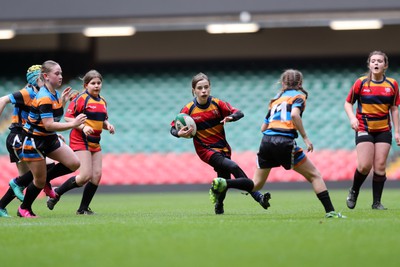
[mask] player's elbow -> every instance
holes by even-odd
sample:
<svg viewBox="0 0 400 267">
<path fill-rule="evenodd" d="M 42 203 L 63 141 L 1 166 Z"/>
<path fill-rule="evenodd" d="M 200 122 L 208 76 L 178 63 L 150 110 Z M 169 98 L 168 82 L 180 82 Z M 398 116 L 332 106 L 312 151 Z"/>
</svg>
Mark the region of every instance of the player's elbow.
<svg viewBox="0 0 400 267">
<path fill-rule="evenodd" d="M 8 96 L 4 96 L 0 98 L 0 103 L 3 107 L 4 106 L 10 102 Z"/>
<path fill-rule="evenodd" d="M 301 117 L 299 113 L 295 112 L 291 114 L 291 116 L 293 120 L 297 120 L 301 119 Z"/>
<path fill-rule="evenodd" d="M 261 132 L 263 132 L 268 129 L 268 124 L 264 123 L 263 123 L 260 128 L 261 130 Z"/>
</svg>

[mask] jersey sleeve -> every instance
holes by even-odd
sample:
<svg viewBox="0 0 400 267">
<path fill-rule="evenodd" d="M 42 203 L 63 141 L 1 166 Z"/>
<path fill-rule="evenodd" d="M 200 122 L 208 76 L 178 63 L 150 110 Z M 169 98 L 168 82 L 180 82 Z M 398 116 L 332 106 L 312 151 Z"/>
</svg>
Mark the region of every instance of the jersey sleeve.
<svg viewBox="0 0 400 267">
<path fill-rule="evenodd" d="M 13 93 L 8 95 L 8 97 L 11 103 L 14 105 L 17 103 L 18 95 L 20 95 L 20 94 L 19 92 L 15 92 Z"/>
<path fill-rule="evenodd" d="M 84 100 L 82 97 L 79 97 L 70 102 L 66 112 L 65 117 L 71 118 L 75 118 L 78 114 L 82 113 L 83 110 Z"/>
<path fill-rule="evenodd" d="M 108 120 L 109 118 L 108 114 L 107 101 L 106 102 L 105 98 L 101 97 L 102 101 L 104 102 L 105 112 L 106 112 L 105 115 L 105 120 Z"/>
<path fill-rule="evenodd" d="M 221 100 L 220 99 L 218 104 L 221 110 L 223 118 L 224 117 L 225 117 L 235 113 L 239 110 L 238 109 L 232 106 L 229 102 L 225 102 Z"/>
<path fill-rule="evenodd" d="M 76 104 L 76 102 L 75 101 L 71 101 L 68 106 L 67 110 L 65 114 L 65 117 L 72 118 L 76 117 L 74 116 L 74 112 Z"/>
<path fill-rule="evenodd" d="M 25 105 L 27 101 L 29 104 L 31 99 L 30 100 L 29 92 L 24 88 L 20 90 L 15 92 L 8 95 L 8 97 L 13 105 Z"/>
<path fill-rule="evenodd" d="M 361 79 L 356 79 L 358 80 L 354 83 L 349 92 L 346 99 L 346 102 L 353 104 L 356 102 L 360 93 L 360 90 L 362 86 L 362 82 Z"/>
<path fill-rule="evenodd" d="M 399 106 L 400 104 L 399 89 L 397 81 L 394 81 L 393 84 L 394 84 L 395 96 L 394 104 L 395 106 Z"/>
<path fill-rule="evenodd" d="M 306 104 L 305 96 L 301 95 L 298 95 L 294 101 L 292 105 L 292 108 L 295 107 L 299 108 L 301 111 L 302 113 L 305 110 Z"/>
</svg>

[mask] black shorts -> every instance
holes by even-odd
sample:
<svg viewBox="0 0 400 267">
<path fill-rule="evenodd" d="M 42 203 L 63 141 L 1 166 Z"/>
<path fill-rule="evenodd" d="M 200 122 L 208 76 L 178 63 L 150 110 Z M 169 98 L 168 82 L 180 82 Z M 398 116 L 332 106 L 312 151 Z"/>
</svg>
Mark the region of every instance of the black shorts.
<svg viewBox="0 0 400 267">
<path fill-rule="evenodd" d="M 22 149 L 22 145 L 23 139 L 22 132 L 10 132 L 7 137 L 6 140 L 6 146 L 9 153 L 10 161 L 12 163 L 16 163 L 20 161 L 20 159 L 18 155 L 19 154 L 21 149 Z"/>
<path fill-rule="evenodd" d="M 261 142 L 258 154 L 258 167 L 263 169 L 277 167 L 281 166 L 288 170 L 291 169 L 305 158 L 305 155 L 302 149 L 298 147 L 294 139 L 289 137 L 276 135 L 274 136 L 264 135 Z"/>
<path fill-rule="evenodd" d="M 23 133 L 24 137 L 21 152 L 19 155 L 20 159 L 24 161 L 36 161 L 44 159 L 48 154 L 54 151 L 59 148 L 62 144 L 57 134 L 54 134 L 47 136 L 40 137 L 36 136 L 29 136 Z"/>
<path fill-rule="evenodd" d="M 392 142 L 392 135 L 391 131 L 387 131 L 383 132 L 357 132 L 355 136 L 355 141 L 356 145 L 363 142 L 380 143 L 386 143 L 391 144 Z"/>
</svg>

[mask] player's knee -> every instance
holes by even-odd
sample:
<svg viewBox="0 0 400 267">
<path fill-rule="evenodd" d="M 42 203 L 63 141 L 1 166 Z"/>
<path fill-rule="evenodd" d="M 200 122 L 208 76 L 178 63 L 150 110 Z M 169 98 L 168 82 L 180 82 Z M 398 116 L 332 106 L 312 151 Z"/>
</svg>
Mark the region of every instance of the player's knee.
<svg viewBox="0 0 400 267">
<path fill-rule="evenodd" d="M 323 181 L 323 178 L 320 172 L 316 169 L 311 173 L 306 176 L 306 178 L 307 180 L 312 183 L 316 181 L 318 182 L 319 181 Z"/>
<path fill-rule="evenodd" d="M 70 170 L 75 171 L 79 169 L 80 165 L 80 161 L 78 160 L 74 160 L 68 167 Z"/>
<path fill-rule="evenodd" d="M 41 189 L 43 189 L 46 183 L 46 179 L 42 179 L 41 177 L 41 179 L 36 178 L 33 180 L 33 184 L 38 188 Z"/>
<path fill-rule="evenodd" d="M 93 176 L 89 174 L 81 173 L 77 176 L 76 180 L 78 185 L 81 186 L 85 185 L 87 182 L 91 181 Z"/>
<path fill-rule="evenodd" d="M 357 168 L 358 171 L 362 174 L 369 174 L 369 173 L 371 170 L 372 169 L 372 165 L 367 164 L 369 165 L 360 164 Z"/>
<path fill-rule="evenodd" d="M 85 174 L 87 175 L 83 175 L 82 178 L 85 182 L 87 182 L 91 180 L 92 180 L 93 176 L 89 174 Z"/>
<path fill-rule="evenodd" d="M 239 165 L 233 162 L 232 163 L 230 167 L 230 170 L 232 174 L 236 177 L 247 177 L 239 166 Z"/>
<path fill-rule="evenodd" d="M 374 173 L 385 174 L 386 170 L 386 163 L 384 162 L 380 162 L 382 163 L 378 163 L 374 165 L 373 170 L 374 168 Z"/>
</svg>

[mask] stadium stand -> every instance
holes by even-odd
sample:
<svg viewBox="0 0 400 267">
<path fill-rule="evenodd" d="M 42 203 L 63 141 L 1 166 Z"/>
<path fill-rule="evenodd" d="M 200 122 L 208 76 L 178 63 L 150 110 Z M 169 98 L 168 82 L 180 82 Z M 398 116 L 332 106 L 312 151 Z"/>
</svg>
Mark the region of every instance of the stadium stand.
<svg viewBox="0 0 400 267">
<path fill-rule="evenodd" d="M 185 104 L 192 99 L 190 83 L 192 77 L 197 71 L 170 68 L 166 70 L 140 70 L 128 69 L 122 72 L 104 72 L 104 82 L 102 94 L 107 100 L 111 123 L 115 125 L 117 131 L 115 136 L 104 133 L 101 138 L 104 154 L 102 184 L 164 184 L 187 183 L 209 183 L 215 174 L 212 170 L 200 161 L 194 153 L 192 140 L 178 139 L 169 134 L 170 122 Z M 304 122 L 316 150 L 309 155 L 328 181 L 347 180 L 351 179 L 356 165 L 356 158 L 353 133 L 349 126 L 343 107 L 344 100 L 354 80 L 363 70 L 358 69 L 306 66 L 303 71 L 304 77 L 304 87 L 309 93 Z M 266 112 L 268 99 L 275 95 L 279 89 L 280 68 L 255 67 L 246 69 L 241 67 L 212 67 L 205 70 L 212 80 L 212 94 L 229 102 L 243 111 L 245 116 L 241 121 L 226 125 L 226 132 L 234 153 L 233 157 L 251 177 L 254 171 L 256 154 L 261 136 L 259 129 Z M 16 175 L 16 167 L 9 163 L 6 149 L 4 144 L 0 149 L 0 160 L 3 171 L 0 180 L 0 187 L 4 188 L 10 178 Z M 0 95 L 17 90 L 24 84 L 24 80 L 18 77 L 8 78 L 0 77 Z M 269 181 L 303 181 L 301 177 L 294 172 L 283 172 L 280 168 L 272 171 Z M 8 133 L 9 117 L 6 110 L 0 120 L 1 137 L 4 141 Z M 389 179 L 400 179 L 400 173 L 397 168 L 389 166 Z M 81 82 L 78 78 L 64 84 L 80 90 Z M 391 154 L 391 160 L 396 167 L 400 165 L 396 156 L 396 147 Z M 61 183 L 62 177 L 54 182 Z M 69 133 L 63 133 L 67 140 Z M 304 145 L 299 138 L 300 146 Z"/>
</svg>

